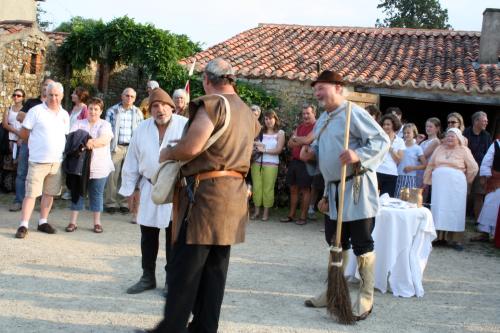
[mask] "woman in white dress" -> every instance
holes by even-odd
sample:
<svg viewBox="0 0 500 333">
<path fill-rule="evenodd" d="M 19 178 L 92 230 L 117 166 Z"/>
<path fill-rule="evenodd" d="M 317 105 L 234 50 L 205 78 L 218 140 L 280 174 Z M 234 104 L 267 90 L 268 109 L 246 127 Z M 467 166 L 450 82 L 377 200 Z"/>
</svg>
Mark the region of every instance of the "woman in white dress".
<svg viewBox="0 0 500 333">
<path fill-rule="evenodd" d="M 478 166 L 474 159 L 470 150 L 464 144 L 464 139 L 459 129 L 455 128 L 450 128 L 447 132 L 442 144 L 435 150 L 428 164 L 424 174 L 424 184 L 432 185 L 432 193 L 431 197 L 432 213 L 436 229 L 438 232 L 438 238 L 433 245 L 445 245 L 447 242 L 446 237 L 452 241 L 452 247 L 459 251 L 463 250 L 463 233 L 465 229 L 465 212 L 466 206 L 467 184 L 472 182 L 478 170 Z M 448 235 L 444 234 L 448 231 Z"/>
<path fill-rule="evenodd" d="M 398 166 L 398 175 L 396 187 L 395 197 L 399 196 L 401 189 L 405 188 L 417 188 L 417 171 L 425 169 L 427 161 L 426 160 L 422 149 L 415 141 L 416 136 L 418 135 L 418 131 L 416 125 L 412 123 L 406 123 L 403 128 L 403 132 L 405 143 L 405 148 L 403 158 Z"/>
</svg>

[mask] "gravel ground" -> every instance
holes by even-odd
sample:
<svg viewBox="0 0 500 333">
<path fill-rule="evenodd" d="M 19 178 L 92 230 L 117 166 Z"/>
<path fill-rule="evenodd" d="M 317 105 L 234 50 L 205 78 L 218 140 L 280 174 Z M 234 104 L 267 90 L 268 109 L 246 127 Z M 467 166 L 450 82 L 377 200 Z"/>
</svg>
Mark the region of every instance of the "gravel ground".
<svg viewBox="0 0 500 333">
<path fill-rule="evenodd" d="M 448 248 L 437 248 L 432 252 L 424 277 L 425 296 L 421 298 L 399 298 L 376 291 L 374 312 L 368 320 L 348 327 L 337 324 L 326 313 L 325 309 L 310 309 L 303 306 L 304 300 L 322 289 L 326 274 L 327 253 L 321 223 L 313 222 L 303 226 L 279 223 L 277 215 L 267 222 L 250 222 L 247 231 L 247 239 L 244 244 L 233 247 L 220 324 L 220 332 L 406 332 L 500 332 L 500 252 L 487 244 L 466 243 L 465 251 L 460 253 Z M 78 231 L 71 234 L 64 232 L 70 212 L 63 208 L 66 204 L 59 201 L 49 220 L 60 230 L 55 236 L 36 232 L 37 211 L 33 216 L 28 237 L 23 240 L 15 239 L 14 234 L 18 224 L 19 213 L 10 213 L 7 209 L 10 196 L 2 195 L 0 199 L 0 332 L 131 332 L 135 327 L 150 328 L 161 318 L 164 302 L 160 292 L 165 279 L 163 269 L 157 269 L 158 288 L 138 295 L 127 295 L 124 291 L 140 277 L 139 227 L 129 223 L 130 216 L 103 214 L 104 234 L 94 234 L 91 230 L 91 216 L 88 212 L 81 215 Z M 162 267 L 165 261 L 161 251 L 157 266 Z M 357 287 L 351 284 L 351 296 Z"/>
</svg>

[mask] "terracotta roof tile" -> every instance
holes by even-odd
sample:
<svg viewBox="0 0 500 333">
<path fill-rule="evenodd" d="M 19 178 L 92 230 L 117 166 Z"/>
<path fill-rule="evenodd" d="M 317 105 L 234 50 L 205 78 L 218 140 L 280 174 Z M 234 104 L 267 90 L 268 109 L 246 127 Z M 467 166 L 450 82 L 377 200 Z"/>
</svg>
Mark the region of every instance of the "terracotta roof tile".
<svg viewBox="0 0 500 333">
<path fill-rule="evenodd" d="M 45 32 L 45 34 L 49 39 L 49 40 L 57 46 L 60 46 L 64 41 L 66 37 L 69 33 L 63 32 Z"/>
<path fill-rule="evenodd" d="M 31 22 L 19 21 L 4 21 L 0 22 L 0 36 L 5 35 L 17 33 L 27 28 L 31 28 L 33 24 Z"/>
<path fill-rule="evenodd" d="M 182 64 L 189 64 L 197 59 L 196 70 L 201 71 L 209 60 L 218 57 L 224 57 L 234 65 L 238 76 L 250 78 L 281 78 L 304 81 L 317 78 L 316 63 L 320 62 L 323 69 L 334 69 L 343 75 L 346 82 L 353 84 L 388 87 L 448 90 L 462 92 L 495 93 L 500 91 L 500 69 L 498 65 L 478 65 L 480 33 L 468 31 L 426 30 L 391 28 L 330 27 L 269 24 L 262 24 L 256 28 L 245 31 L 228 40 L 213 46 L 189 58 L 182 60 Z"/>
<path fill-rule="evenodd" d="M 33 24 L 32 22 L 22 21 L 2 21 L 0 24 L 0 36 L 10 34 L 18 33 L 25 29 L 32 28 Z M 44 32 L 51 42 L 53 42 L 56 46 L 60 46 L 64 41 L 68 33 L 60 32 Z"/>
</svg>

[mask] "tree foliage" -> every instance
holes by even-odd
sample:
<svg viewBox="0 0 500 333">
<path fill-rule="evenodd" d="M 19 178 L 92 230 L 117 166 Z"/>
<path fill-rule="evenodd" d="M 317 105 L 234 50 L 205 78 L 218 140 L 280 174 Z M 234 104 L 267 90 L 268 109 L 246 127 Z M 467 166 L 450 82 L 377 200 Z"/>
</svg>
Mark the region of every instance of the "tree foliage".
<svg viewBox="0 0 500 333">
<path fill-rule="evenodd" d="M 40 3 L 37 3 L 36 10 L 36 21 L 39 29 L 43 31 L 47 30 L 51 24 L 51 22 L 45 20 L 41 17 L 47 12 L 42 8 L 41 9 Z"/>
<path fill-rule="evenodd" d="M 259 86 L 246 81 L 237 80 L 236 84 L 236 88 L 239 96 L 247 105 L 255 104 L 261 107 L 264 111 L 272 109 L 277 108 L 279 103 L 277 98 L 263 89 Z M 196 76 L 190 79 L 190 90 L 192 99 L 200 96 L 204 94 L 202 83 L 202 80 L 200 76 Z"/>
<path fill-rule="evenodd" d="M 190 56 L 201 50 L 199 44 L 191 41 L 187 36 L 174 34 L 157 28 L 150 24 L 140 24 L 125 16 L 113 20 L 108 23 L 99 20 L 85 19 L 77 16 L 69 22 L 61 24 L 56 30 L 69 32 L 69 34 L 59 49 L 59 55 L 63 63 L 70 65 L 72 69 L 80 70 L 85 68 L 93 61 L 102 64 L 108 65 L 111 69 L 119 63 L 139 68 L 147 75 L 156 79 L 165 89 L 170 90 L 178 86 L 187 79 L 187 72 L 177 63 L 180 59 Z"/>
<path fill-rule="evenodd" d="M 441 6 L 438 0 L 381 0 L 377 7 L 377 8 L 382 10 L 386 16 L 382 22 L 378 18 L 376 24 L 377 27 L 394 27 L 409 28 L 432 29 L 450 29 L 451 27 L 448 23 L 448 10 L 441 7 Z"/>
</svg>

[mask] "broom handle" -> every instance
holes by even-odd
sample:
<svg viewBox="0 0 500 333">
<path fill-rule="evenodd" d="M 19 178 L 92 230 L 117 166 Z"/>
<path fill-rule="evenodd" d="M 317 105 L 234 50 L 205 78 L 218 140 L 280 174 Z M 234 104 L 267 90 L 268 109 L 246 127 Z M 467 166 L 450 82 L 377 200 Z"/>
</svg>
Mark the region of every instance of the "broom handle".
<svg viewBox="0 0 500 333">
<path fill-rule="evenodd" d="M 340 181 L 338 193 L 339 195 L 337 215 L 337 222 L 336 231 L 335 246 L 340 247 L 341 240 L 341 236 L 343 217 L 344 202 L 345 194 L 345 186 L 346 180 L 345 180 L 347 168 L 347 164 L 342 164 L 341 168 Z M 344 150 L 348 150 L 349 140 L 349 134 L 351 114 L 351 102 L 349 102 L 346 111 L 346 116 L 344 138 Z"/>
</svg>

